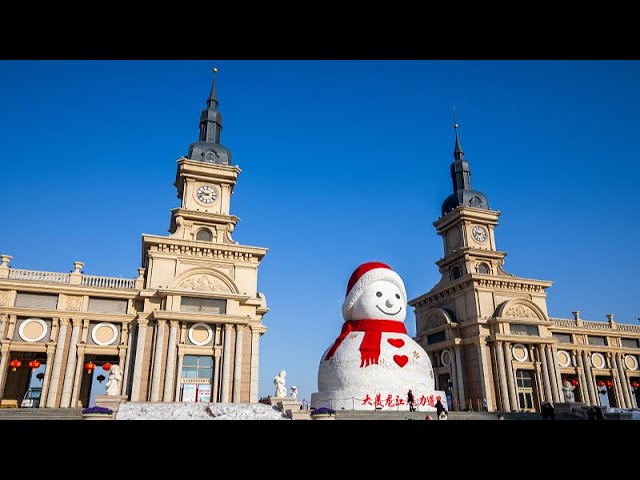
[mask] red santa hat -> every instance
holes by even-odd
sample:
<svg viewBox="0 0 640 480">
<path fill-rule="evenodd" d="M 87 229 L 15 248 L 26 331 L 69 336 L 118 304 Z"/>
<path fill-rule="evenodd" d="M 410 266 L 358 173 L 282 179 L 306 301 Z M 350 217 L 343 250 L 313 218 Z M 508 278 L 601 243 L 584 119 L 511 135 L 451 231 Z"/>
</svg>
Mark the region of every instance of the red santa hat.
<svg viewBox="0 0 640 480">
<path fill-rule="evenodd" d="M 369 262 L 361 265 L 355 269 L 350 278 L 347 287 L 346 296 L 342 308 L 343 317 L 345 321 L 351 320 L 351 311 L 354 304 L 368 286 L 377 281 L 387 281 L 396 285 L 399 289 L 405 303 L 408 301 L 404 284 L 400 276 L 387 265 L 380 262 Z"/>
</svg>

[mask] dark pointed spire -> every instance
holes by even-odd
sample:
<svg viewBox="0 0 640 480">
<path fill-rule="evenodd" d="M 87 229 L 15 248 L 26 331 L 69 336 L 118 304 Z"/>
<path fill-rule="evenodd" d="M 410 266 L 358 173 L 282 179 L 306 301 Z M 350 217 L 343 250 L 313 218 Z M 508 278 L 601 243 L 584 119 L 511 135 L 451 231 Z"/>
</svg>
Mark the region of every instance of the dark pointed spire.
<svg viewBox="0 0 640 480">
<path fill-rule="evenodd" d="M 469 206 L 479 208 L 489 209 L 488 203 L 486 197 L 483 193 L 472 190 L 470 179 L 471 175 L 469 163 L 464 157 L 464 152 L 461 146 L 459 136 L 459 126 L 456 121 L 456 113 L 455 106 L 453 110 L 455 135 L 454 160 L 450 168 L 453 187 L 453 194 L 446 199 L 442 206 L 442 216 L 459 206 Z"/>
<path fill-rule="evenodd" d="M 216 78 L 218 70 L 214 65 L 213 72 L 213 80 L 211 90 L 207 102 L 207 107 L 201 112 L 200 119 L 200 126 L 199 141 L 190 146 L 189 151 L 188 158 L 205 162 L 229 165 L 231 161 L 231 153 L 220 143 L 222 127 L 222 113 L 218 111 L 219 102 L 217 93 Z"/>
</svg>

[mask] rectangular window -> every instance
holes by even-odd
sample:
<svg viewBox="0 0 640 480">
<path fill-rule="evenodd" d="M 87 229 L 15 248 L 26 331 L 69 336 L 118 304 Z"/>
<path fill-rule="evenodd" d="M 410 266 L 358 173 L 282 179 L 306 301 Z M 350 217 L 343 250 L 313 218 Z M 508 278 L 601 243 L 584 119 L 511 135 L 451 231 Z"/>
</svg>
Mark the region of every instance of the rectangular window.
<svg viewBox="0 0 640 480">
<path fill-rule="evenodd" d="M 127 314 L 128 299 L 116 299 L 93 297 L 89 297 L 88 312 L 98 313 L 121 314 Z"/>
<path fill-rule="evenodd" d="M 181 302 L 180 311 L 188 313 L 199 313 L 222 314 L 226 314 L 227 300 L 225 299 L 216 299 L 192 297 L 182 297 Z"/>
<path fill-rule="evenodd" d="M 559 343 L 572 343 L 572 339 L 570 334 L 560 333 L 552 333 L 552 337 L 558 340 Z"/>
<path fill-rule="evenodd" d="M 15 301 L 15 307 L 48 310 L 55 310 L 57 307 L 58 295 L 34 293 L 18 292 Z"/>
<path fill-rule="evenodd" d="M 593 336 L 589 335 L 588 338 L 588 343 L 589 345 L 600 346 L 606 346 L 606 338 L 601 336 Z"/>
<path fill-rule="evenodd" d="M 538 328 L 536 325 L 516 324 L 511 324 L 510 327 L 511 334 L 515 335 L 528 336 L 538 336 L 539 334 Z"/>
<path fill-rule="evenodd" d="M 639 348 L 638 345 L 638 341 L 639 340 L 635 339 L 622 338 L 622 346 L 625 348 Z"/>
<path fill-rule="evenodd" d="M 430 345 L 445 341 L 446 340 L 446 336 L 444 331 L 442 331 L 437 333 L 430 335 L 427 336 L 427 344 Z"/>
</svg>

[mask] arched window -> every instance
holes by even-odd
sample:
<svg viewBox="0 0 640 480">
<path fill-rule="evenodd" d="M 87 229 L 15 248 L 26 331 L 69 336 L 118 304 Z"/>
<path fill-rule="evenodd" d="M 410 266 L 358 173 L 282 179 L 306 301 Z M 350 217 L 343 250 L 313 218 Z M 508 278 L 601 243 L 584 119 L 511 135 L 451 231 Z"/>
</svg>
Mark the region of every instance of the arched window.
<svg viewBox="0 0 640 480">
<path fill-rule="evenodd" d="M 459 266 L 453 266 L 450 271 L 450 277 L 452 281 L 461 277 L 461 270 Z"/>
<path fill-rule="evenodd" d="M 491 273 L 489 266 L 485 263 L 480 263 L 477 267 L 477 273 L 483 274 L 487 274 Z"/>
<path fill-rule="evenodd" d="M 211 242 L 213 238 L 212 232 L 205 228 L 198 230 L 196 237 L 196 240 L 200 241 Z"/>
</svg>

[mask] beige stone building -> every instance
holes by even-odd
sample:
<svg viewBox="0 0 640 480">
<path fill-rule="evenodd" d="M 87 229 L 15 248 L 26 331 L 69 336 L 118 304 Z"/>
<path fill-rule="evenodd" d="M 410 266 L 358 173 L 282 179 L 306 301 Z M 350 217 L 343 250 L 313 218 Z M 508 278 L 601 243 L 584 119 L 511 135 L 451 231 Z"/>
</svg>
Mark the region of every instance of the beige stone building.
<svg viewBox="0 0 640 480">
<path fill-rule="evenodd" d="M 500 213 L 490 209 L 485 195 L 471 188 L 469 164 L 461 148 L 456 124 L 456 141 L 451 172 L 454 192 L 443 202 L 441 218 L 433 223 L 443 240 L 444 257 L 437 262 L 442 278 L 431 290 L 408 303 L 415 308 L 417 340 L 431 356 L 437 388 L 447 392 L 451 409 L 465 408 L 510 411 L 538 411 L 544 402 L 565 402 L 563 387 L 572 393 L 577 402 L 594 405 L 632 408 L 640 405 L 640 326 L 616 323 L 610 314 L 607 322 L 585 321 L 577 310 L 571 319 L 553 318 L 547 313 L 546 292 L 553 282 L 519 277 L 503 270 L 505 253 L 496 248 L 495 231 Z"/>
<path fill-rule="evenodd" d="M 57 273 L 12 268 L 10 256 L 2 254 L 0 268 L 0 397 L 4 406 L 19 404 L 28 390 L 41 408 L 87 406 L 93 389 L 106 378 L 105 364 L 118 364 L 123 372 L 122 394 L 132 401 L 166 401 L 257 402 L 258 396 L 259 342 L 266 329 L 261 320 L 268 311 L 264 295 L 257 291 L 258 268 L 268 249 L 242 245 L 233 240 L 232 233 L 239 219 L 230 213 L 230 199 L 241 169 L 231 163 L 231 153 L 220 142 L 222 123 L 214 79 L 212 89 L 200 119 L 200 140 L 190 146 L 188 155 L 177 160 L 176 185 L 180 206 L 172 210 L 169 236 L 142 235 L 142 265 L 136 278 L 127 279 L 84 275 L 82 262 L 76 262 L 72 273 Z"/>
</svg>

